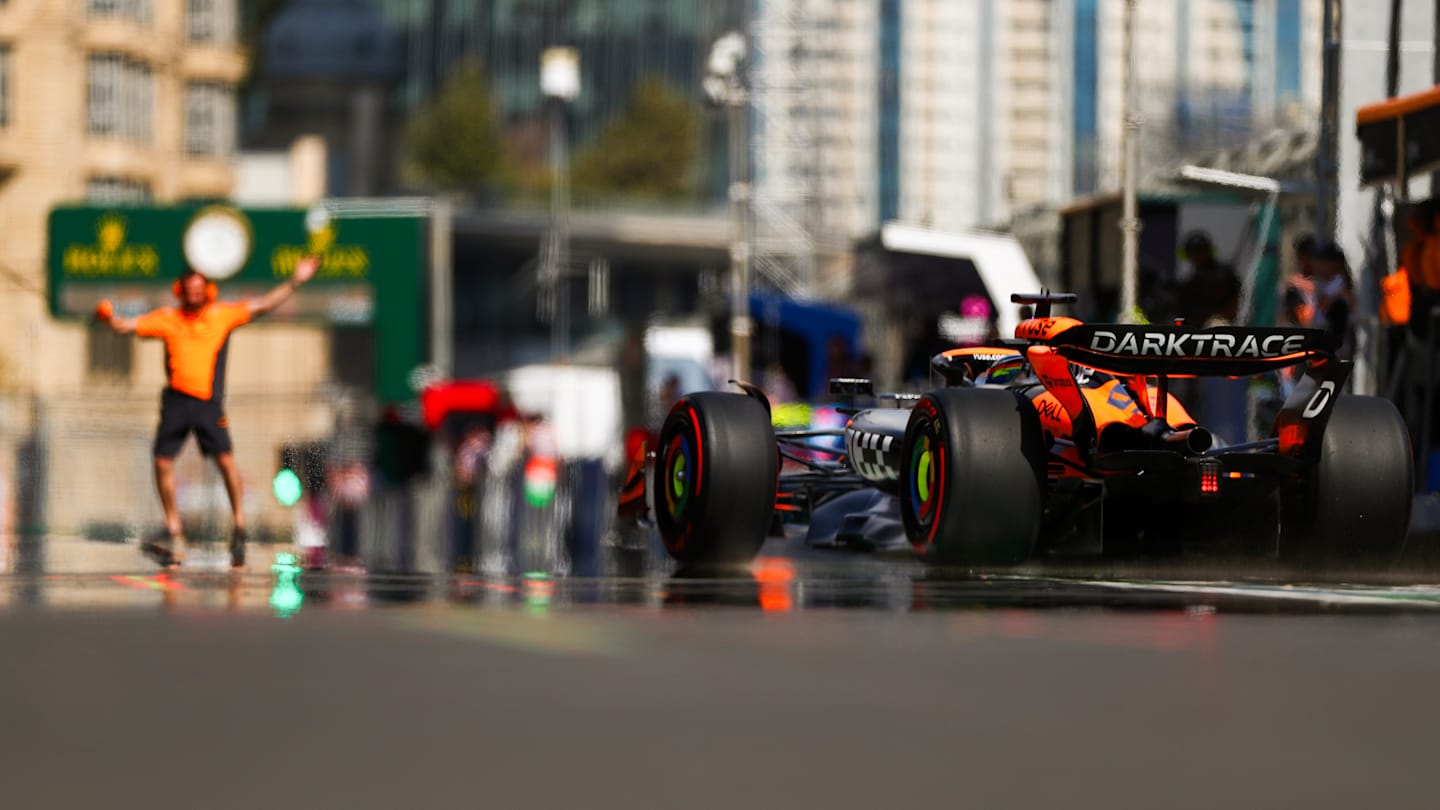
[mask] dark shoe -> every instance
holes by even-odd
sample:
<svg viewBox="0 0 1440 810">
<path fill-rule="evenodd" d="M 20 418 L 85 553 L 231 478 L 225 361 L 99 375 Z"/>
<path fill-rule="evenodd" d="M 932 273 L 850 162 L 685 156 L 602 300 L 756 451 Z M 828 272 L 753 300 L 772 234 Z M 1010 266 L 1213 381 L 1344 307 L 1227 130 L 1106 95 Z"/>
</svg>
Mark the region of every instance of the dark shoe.
<svg viewBox="0 0 1440 810">
<path fill-rule="evenodd" d="M 142 542 L 141 547 L 142 553 L 149 557 L 159 565 L 166 568 L 178 567 L 183 561 L 183 538 L 169 535 L 162 532 Z"/>
<path fill-rule="evenodd" d="M 246 547 L 247 533 L 245 529 L 235 529 L 232 535 L 229 547 L 231 559 L 231 566 L 232 570 L 239 570 L 244 568 L 246 563 Z"/>
</svg>

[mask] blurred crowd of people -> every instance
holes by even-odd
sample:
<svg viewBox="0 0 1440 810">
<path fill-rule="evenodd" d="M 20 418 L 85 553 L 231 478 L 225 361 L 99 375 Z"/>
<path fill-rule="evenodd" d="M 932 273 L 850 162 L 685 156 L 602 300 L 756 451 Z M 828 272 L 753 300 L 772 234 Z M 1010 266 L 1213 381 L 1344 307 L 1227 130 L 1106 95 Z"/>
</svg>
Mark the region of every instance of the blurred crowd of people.
<svg viewBox="0 0 1440 810">
<path fill-rule="evenodd" d="M 1298 268 L 1285 282 L 1281 297 L 1281 324 L 1322 330 L 1340 339 L 1340 356 L 1349 357 L 1353 352 L 1353 318 L 1356 308 L 1355 282 L 1343 251 L 1337 243 L 1305 235 L 1297 240 L 1294 247 Z"/>
<path fill-rule="evenodd" d="M 1179 252 L 1185 263 L 1172 280 L 1162 279 L 1156 271 L 1142 271 L 1140 302 L 1143 317 L 1150 322 L 1172 322 L 1178 320 L 1197 327 L 1235 325 L 1241 317 L 1243 283 L 1234 266 L 1220 259 L 1210 234 L 1197 230 L 1185 235 Z M 1294 243 L 1296 271 L 1283 281 L 1279 294 L 1281 304 L 1278 324 L 1319 329 L 1339 337 L 1343 356 L 1353 352 L 1353 319 L 1356 306 L 1356 292 L 1353 274 L 1342 248 L 1334 242 L 1306 234 Z"/>
<path fill-rule="evenodd" d="M 298 543 L 307 549 L 306 567 L 340 570 L 417 571 L 437 562 L 449 573 L 513 574 L 530 570 L 592 574 L 619 484 L 613 459 L 563 458 L 546 415 L 519 411 L 503 394 L 492 409 L 451 414 L 433 431 L 390 408 L 370 432 L 371 441 L 336 439 L 323 464 L 323 474 L 308 488 L 296 514 Z M 434 548 L 418 549 L 419 537 L 444 537 Z"/>
</svg>

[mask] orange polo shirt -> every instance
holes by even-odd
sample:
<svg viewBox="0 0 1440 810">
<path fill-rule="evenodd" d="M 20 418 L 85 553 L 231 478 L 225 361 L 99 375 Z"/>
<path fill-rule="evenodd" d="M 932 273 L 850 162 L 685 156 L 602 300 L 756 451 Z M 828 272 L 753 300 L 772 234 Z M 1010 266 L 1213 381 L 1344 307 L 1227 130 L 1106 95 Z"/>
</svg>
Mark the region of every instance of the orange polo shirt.
<svg viewBox="0 0 1440 810">
<path fill-rule="evenodd" d="M 171 389 L 205 400 L 223 397 L 223 382 L 229 335 L 236 328 L 249 322 L 252 317 L 247 303 L 214 302 L 191 314 L 178 307 L 163 308 L 143 315 L 137 320 L 135 332 L 139 337 L 160 338 L 165 341 L 167 376 Z"/>
</svg>

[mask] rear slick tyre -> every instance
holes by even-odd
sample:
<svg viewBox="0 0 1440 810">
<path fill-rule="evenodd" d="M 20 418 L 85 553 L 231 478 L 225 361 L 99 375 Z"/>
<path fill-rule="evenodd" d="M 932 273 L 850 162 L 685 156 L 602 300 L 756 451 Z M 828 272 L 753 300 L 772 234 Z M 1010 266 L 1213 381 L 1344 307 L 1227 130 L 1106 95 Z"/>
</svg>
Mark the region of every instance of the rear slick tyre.
<svg viewBox="0 0 1440 810">
<path fill-rule="evenodd" d="M 725 392 L 701 392 L 681 398 L 668 414 L 660 433 L 655 466 L 655 512 L 661 536 L 668 553 L 683 564 L 708 566 L 744 564 L 757 556 L 770 528 L 778 486 L 779 457 L 768 411 L 760 401 L 745 395 Z"/>
<path fill-rule="evenodd" d="M 903 470 L 900 479 L 901 514 L 907 536 L 918 553 L 930 562 L 952 565 L 1012 565 L 1028 560 L 1035 547 L 1042 521 L 1046 450 L 1039 418 L 1029 401 L 1010 390 L 999 388 L 949 388 L 927 393 L 912 410 L 902 447 Z"/>
<path fill-rule="evenodd" d="M 1323 435 L 1320 457 L 1310 469 L 1309 478 L 1298 490 L 1282 495 L 1281 557 L 1284 561 L 1308 566 L 1387 565 L 1396 561 L 1405 547 L 1413 502 L 1413 457 L 1407 425 L 1395 406 L 1384 398 L 1365 396 L 1342 396 L 1336 403 Z"/>
</svg>

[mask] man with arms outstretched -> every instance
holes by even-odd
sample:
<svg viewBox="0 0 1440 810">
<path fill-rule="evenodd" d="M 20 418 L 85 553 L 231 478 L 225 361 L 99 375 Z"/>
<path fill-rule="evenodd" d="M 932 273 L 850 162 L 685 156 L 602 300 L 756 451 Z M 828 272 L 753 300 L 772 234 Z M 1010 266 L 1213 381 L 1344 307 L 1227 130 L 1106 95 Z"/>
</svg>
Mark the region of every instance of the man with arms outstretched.
<svg viewBox="0 0 1440 810">
<path fill-rule="evenodd" d="M 184 538 L 175 496 L 174 459 L 192 431 L 203 454 L 212 457 L 223 476 L 234 519 L 230 549 L 232 570 L 244 569 L 246 535 L 241 478 L 233 457 L 232 444 L 223 407 L 223 386 L 229 335 L 235 329 L 277 308 L 301 285 L 314 276 L 320 266 L 317 256 L 307 256 L 298 262 L 293 276 L 262 296 L 242 302 L 217 302 L 215 284 L 200 273 L 187 267 L 175 284 L 177 306 L 158 309 L 134 318 L 114 317 L 108 302 L 102 303 L 96 315 L 119 333 L 165 340 L 167 385 L 162 393 L 160 418 L 153 446 L 155 480 L 165 518 L 166 534 L 146 541 L 141 550 L 164 566 L 177 566 L 184 558 Z"/>
</svg>

